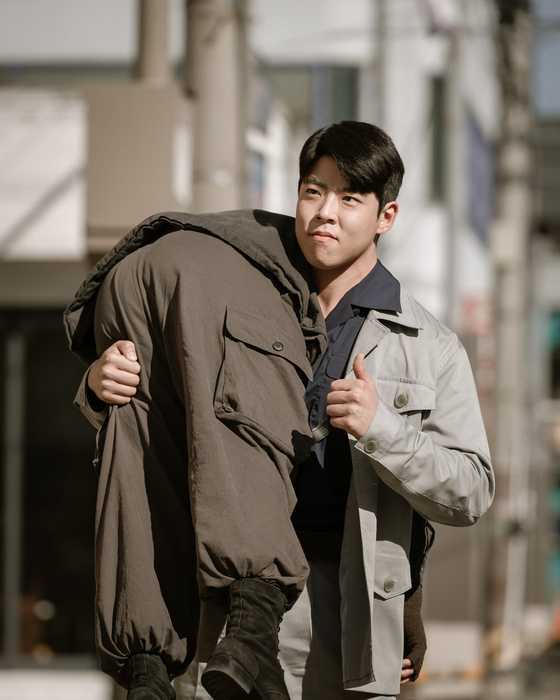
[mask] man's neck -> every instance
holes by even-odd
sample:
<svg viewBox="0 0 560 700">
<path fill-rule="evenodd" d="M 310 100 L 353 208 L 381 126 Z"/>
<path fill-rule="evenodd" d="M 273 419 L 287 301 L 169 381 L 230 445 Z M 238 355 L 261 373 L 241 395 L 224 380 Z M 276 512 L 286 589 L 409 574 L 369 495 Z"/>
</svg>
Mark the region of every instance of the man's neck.
<svg viewBox="0 0 560 700">
<path fill-rule="evenodd" d="M 338 304 L 348 291 L 355 286 L 370 273 L 377 262 L 377 257 L 367 266 L 360 266 L 352 265 L 345 270 L 324 270 L 313 268 L 313 276 L 318 292 L 318 299 L 325 319 L 329 314 Z"/>
</svg>

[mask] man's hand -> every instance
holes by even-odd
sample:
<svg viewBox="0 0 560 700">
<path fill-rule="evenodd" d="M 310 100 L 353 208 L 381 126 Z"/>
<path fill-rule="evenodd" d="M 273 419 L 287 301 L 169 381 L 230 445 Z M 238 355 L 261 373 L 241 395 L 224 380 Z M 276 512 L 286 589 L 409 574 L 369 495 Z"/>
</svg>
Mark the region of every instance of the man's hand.
<svg viewBox="0 0 560 700">
<path fill-rule="evenodd" d="M 97 362 L 91 367 L 88 377 L 88 386 L 104 403 L 123 405 L 128 404 L 136 392 L 136 388 L 139 383 L 140 366 L 138 362 L 134 344 L 130 341 L 122 340 L 116 342 L 105 351 Z"/>
<path fill-rule="evenodd" d="M 414 669 L 410 660 L 411 659 L 404 659 L 402 664 L 401 677 L 400 685 L 403 685 L 409 682 L 410 678 L 414 673 Z"/>
<path fill-rule="evenodd" d="M 364 435 L 372 421 L 377 410 L 378 402 L 378 395 L 376 387 L 366 371 L 364 363 L 364 355 L 360 353 L 356 357 L 353 364 L 355 379 L 350 378 L 337 380 L 331 383 L 331 392 L 327 396 L 328 405 L 326 411 L 331 418 L 330 423 L 335 428 L 341 428 L 358 439 Z"/>
</svg>

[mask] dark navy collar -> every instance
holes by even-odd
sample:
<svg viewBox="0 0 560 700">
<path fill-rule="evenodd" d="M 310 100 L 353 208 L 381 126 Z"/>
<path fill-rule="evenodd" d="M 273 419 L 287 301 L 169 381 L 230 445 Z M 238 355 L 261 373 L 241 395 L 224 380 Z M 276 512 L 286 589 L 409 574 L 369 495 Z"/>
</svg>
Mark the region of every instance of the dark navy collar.
<svg viewBox="0 0 560 700">
<path fill-rule="evenodd" d="M 376 264 L 368 274 L 356 285 L 350 289 L 326 318 L 327 331 L 334 328 L 356 315 L 363 315 L 363 312 L 374 309 L 378 311 L 401 313 L 400 292 L 400 283 L 378 260 Z"/>
</svg>

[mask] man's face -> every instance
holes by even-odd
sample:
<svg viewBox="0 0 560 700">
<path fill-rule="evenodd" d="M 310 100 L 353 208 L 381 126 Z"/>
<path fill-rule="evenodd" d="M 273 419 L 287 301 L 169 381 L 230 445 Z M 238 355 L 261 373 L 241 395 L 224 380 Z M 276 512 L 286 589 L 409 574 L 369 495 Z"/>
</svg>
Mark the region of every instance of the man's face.
<svg viewBox="0 0 560 700">
<path fill-rule="evenodd" d="M 348 182 L 340 173 L 333 159 L 329 156 L 322 156 L 301 184 L 296 212 L 296 236 L 300 247 L 307 261 L 320 276 L 323 270 L 331 279 L 351 268 L 354 274 L 364 276 L 373 268 L 377 260 L 374 240 L 375 234 L 387 231 L 391 226 L 397 211 L 387 223 L 385 213 L 378 214 L 379 201 L 375 193 L 361 194 L 352 192 Z"/>
</svg>

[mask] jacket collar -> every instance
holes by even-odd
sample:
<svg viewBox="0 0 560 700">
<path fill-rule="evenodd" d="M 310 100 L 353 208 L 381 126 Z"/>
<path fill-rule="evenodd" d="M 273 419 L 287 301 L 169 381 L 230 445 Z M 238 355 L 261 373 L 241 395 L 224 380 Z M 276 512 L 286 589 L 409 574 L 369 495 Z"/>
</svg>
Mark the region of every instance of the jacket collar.
<svg viewBox="0 0 560 700">
<path fill-rule="evenodd" d="M 407 327 L 420 330 L 423 327 L 420 321 L 416 308 L 416 304 L 410 292 L 401 285 L 400 299 L 402 312 L 392 312 L 378 311 L 374 309 L 369 313 L 378 320 L 385 320 Z"/>
<path fill-rule="evenodd" d="M 409 291 L 401 286 L 401 312 L 388 312 L 372 310 L 368 314 L 358 335 L 352 351 L 352 356 L 362 353 L 367 357 L 381 341 L 391 332 L 385 321 L 418 330 L 423 329 L 416 310 L 416 303 Z M 353 364 L 349 363 L 346 376 L 353 376 Z"/>
</svg>

